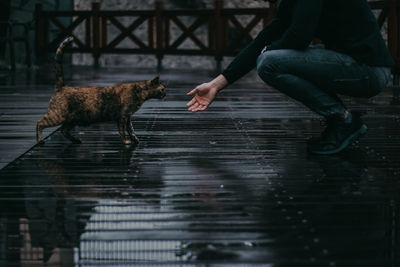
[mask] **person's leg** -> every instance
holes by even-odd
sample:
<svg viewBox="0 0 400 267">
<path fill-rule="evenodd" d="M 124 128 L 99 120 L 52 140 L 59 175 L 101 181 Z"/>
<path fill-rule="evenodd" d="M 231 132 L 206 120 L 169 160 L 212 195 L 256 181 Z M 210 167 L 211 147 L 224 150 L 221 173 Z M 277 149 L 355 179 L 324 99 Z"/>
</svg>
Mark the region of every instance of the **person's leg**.
<svg viewBox="0 0 400 267">
<path fill-rule="evenodd" d="M 330 124 L 320 140 L 326 144 L 320 144 L 320 147 L 330 143 L 322 149 L 323 154 L 335 153 L 343 149 L 355 138 L 367 129 L 357 114 L 354 123 L 347 125 L 343 122 L 351 123 L 353 115 L 348 110 L 336 94 L 341 94 L 360 97 L 370 97 L 377 94 L 383 88 L 387 81 L 388 70 L 372 68 L 358 63 L 351 57 L 325 49 L 317 48 L 310 48 L 304 51 L 290 50 L 280 50 L 268 51 L 260 55 L 257 62 L 257 68 L 259 75 L 265 82 L 287 95 L 299 101 L 317 113 L 327 118 Z M 326 135 L 330 137 L 340 135 L 339 140 L 327 140 Z"/>
<path fill-rule="evenodd" d="M 257 68 L 259 76 L 267 83 L 287 95 L 299 101 L 314 111 L 323 116 L 327 117 L 333 114 L 344 114 L 346 108 L 336 94 L 340 94 L 359 97 L 370 97 L 376 95 L 383 88 L 378 88 L 374 68 L 357 63 L 354 59 L 349 56 L 325 49 L 319 48 L 310 48 L 303 51 L 293 50 L 278 50 L 268 51 L 260 55 L 257 61 Z"/>
</svg>

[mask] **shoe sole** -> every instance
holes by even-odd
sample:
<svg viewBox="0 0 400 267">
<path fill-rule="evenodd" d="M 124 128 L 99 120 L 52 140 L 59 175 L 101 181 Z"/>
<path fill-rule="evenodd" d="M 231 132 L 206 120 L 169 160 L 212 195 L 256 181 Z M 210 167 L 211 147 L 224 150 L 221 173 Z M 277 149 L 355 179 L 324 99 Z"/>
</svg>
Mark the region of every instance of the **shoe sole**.
<svg viewBox="0 0 400 267">
<path fill-rule="evenodd" d="M 342 144 L 337 148 L 333 150 L 327 151 L 309 151 L 310 153 L 320 155 L 329 155 L 338 153 L 343 150 L 349 145 L 355 141 L 362 135 L 363 135 L 367 132 L 368 128 L 364 123 L 360 128 L 360 129 L 355 132 L 342 142 Z"/>
</svg>

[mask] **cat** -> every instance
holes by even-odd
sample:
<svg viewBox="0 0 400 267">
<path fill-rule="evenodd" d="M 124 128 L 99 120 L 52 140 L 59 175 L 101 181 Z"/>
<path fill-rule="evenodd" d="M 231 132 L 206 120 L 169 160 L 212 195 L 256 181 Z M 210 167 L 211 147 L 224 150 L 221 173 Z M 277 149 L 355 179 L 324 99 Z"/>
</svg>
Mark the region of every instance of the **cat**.
<svg viewBox="0 0 400 267">
<path fill-rule="evenodd" d="M 37 123 L 36 129 L 37 141 L 39 144 L 43 144 L 42 131 L 45 128 L 61 125 L 61 133 L 68 139 L 77 144 L 82 143 L 79 139 L 71 135 L 70 131 L 76 126 L 87 126 L 93 123 L 109 121 L 116 121 L 118 126 L 119 133 L 122 143 L 129 146 L 133 141 L 136 144 L 140 142 L 134 131 L 132 122 L 130 118 L 142 105 L 147 99 L 162 99 L 166 96 L 165 87 L 160 81 L 158 76 L 150 80 L 132 83 L 124 83 L 111 86 L 65 86 L 62 65 L 62 60 L 63 50 L 65 46 L 73 41 L 73 37 L 68 37 L 58 47 L 55 58 L 56 62 L 56 86 L 55 91 L 50 100 L 48 111 Z M 126 137 L 126 131 L 130 137 Z"/>
</svg>

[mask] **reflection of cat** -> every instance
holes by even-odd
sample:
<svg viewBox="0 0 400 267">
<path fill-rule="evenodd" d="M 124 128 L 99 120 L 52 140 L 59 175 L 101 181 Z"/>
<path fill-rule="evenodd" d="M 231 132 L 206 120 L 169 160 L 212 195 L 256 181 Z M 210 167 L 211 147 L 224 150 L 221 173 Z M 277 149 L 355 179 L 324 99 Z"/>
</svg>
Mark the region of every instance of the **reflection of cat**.
<svg viewBox="0 0 400 267">
<path fill-rule="evenodd" d="M 156 98 L 161 99 L 165 97 L 164 87 L 160 82 L 158 77 L 145 81 L 133 83 L 127 83 L 104 87 L 98 86 L 64 86 L 64 80 L 61 62 L 64 47 L 74 39 L 70 37 L 62 42 L 57 50 L 56 57 L 56 73 L 57 79 L 55 92 L 51 99 L 47 113 L 37 122 L 37 142 L 43 143 L 41 135 L 44 128 L 56 126 L 62 124 L 61 131 L 64 136 L 75 143 L 80 143 L 80 140 L 70 134 L 70 130 L 77 125 L 85 126 L 96 122 L 115 121 L 118 123 L 119 133 L 124 144 L 130 144 L 132 140 L 137 143 L 138 139 L 134 132 L 132 123 L 130 119 L 131 115 L 138 110 L 147 99 Z M 130 138 L 126 138 L 125 132 L 128 132 Z"/>
<path fill-rule="evenodd" d="M 47 178 L 51 185 L 46 189 L 54 193 L 59 199 L 106 198 L 122 198 L 127 196 L 132 193 L 132 188 L 136 188 L 140 183 L 138 179 L 134 179 L 133 175 L 136 171 L 141 173 L 146 172 L 146 178 L 148 174 L 148 170 L 131 160 L 136 147 L 132 146 L 117 145 L 112 144 L 98 144 L 98 146 L 93 146 L 93 144 L 76 146 L 71 144 L 64 144 L 55 154 L 42 149 L 38 151 L 36 161 L 37 167 L 42 171 L 41 176 L 44 180 Z M 103 173 L 109 171 L 126 173 L 130 171 L 133 172 L 129 179 L 124 176 L 111 178 L 100 175 L 87 175 L 87 173 Z M 71 166 L 85 166 L 84 174 L 70 168 Z M 59 134 L 54 134 L 53 139 L 59 140 L 63 138 Z M 98 149 L 105 150 L 113 153 L 100 153 Z M 114 190 L 107 190 L 110 186 Z"/>
</svg>

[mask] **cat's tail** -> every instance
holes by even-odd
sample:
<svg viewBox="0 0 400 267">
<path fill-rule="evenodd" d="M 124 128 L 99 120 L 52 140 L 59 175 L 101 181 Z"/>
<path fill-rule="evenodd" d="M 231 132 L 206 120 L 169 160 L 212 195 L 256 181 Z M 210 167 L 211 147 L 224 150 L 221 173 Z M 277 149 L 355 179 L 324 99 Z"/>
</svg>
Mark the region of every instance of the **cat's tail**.
<svg viewBox="0 0 400 267">
<path fill-rule="evenodd" d="M 56 82 L 56 91 L 61 90 L 64 85 L 64 79 L 62 63 L 63 54 L 63 50 L 65 46 L 66 46 L 73 41 L 73 37 L 69 36 L 71 37 L 67 37 L 64 41 L 63 40 L 57 49 L 55 57 L 55 62 Z"/>
</svg>

